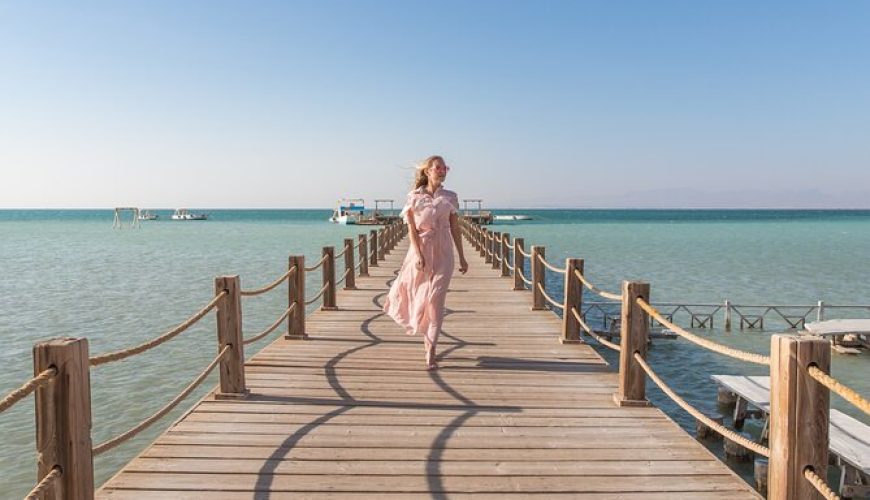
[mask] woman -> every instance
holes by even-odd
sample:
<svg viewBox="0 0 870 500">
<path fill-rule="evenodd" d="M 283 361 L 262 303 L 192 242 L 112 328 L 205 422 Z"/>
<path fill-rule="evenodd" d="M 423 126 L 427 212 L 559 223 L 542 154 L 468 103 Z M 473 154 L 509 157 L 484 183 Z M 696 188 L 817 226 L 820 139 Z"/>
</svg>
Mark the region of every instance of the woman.
<svg viewBox="0 0 870 500">
<path fill-rule="evenodd" d="M 442 187 L 449 168 L 441 156 L 430 156 L 416 168 L 414 188 L 408 195 L 406 204 L 401 213 L 409 227 L 410 247 L 399 273 L 390 290 L 384 305 L 384 311 L 406 330 L 409 335 L 421 333 L 424 341 L 426 366 L 428 370 L 437 369 L 436 354 L 437 343 L 443 321 L 446 295 L 454 268 L 453 248 L 454 244 L 460 260 L 459 271 L 464 274 L 469 268 L 463 252 L 457 214 L 458 198 L 455 192 L 447 190 Z"/>
</svg>

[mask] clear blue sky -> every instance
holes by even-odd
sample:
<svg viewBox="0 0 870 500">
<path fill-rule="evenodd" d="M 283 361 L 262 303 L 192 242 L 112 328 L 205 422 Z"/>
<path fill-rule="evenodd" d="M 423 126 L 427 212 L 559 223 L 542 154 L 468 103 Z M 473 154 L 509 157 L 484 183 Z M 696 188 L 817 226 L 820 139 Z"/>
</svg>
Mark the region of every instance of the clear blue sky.
<svg viewBox="0 0 870 500">
<path fill-rule="evenodd" d="M 444 154 L 452 168 L 447 184 L 463 197 L 482 197 L 490 206 L 807 206 L 870 205 L 870 2 L 618 1 L 314 1 L 294 2 L 145 1 L 65 2 L 0 1 L 0 207 L 102 207 L 120 205 L 151 207 L 330 207 L 339 196 L 404 198 L 414 162 L 432 153 Z"/>
</svg>

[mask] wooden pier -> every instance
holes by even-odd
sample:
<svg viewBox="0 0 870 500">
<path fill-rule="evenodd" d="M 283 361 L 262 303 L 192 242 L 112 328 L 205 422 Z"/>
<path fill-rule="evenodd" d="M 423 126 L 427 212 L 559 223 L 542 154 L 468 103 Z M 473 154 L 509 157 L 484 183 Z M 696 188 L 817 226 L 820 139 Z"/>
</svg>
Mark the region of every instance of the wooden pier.
<svg viewBox="0 0 870 500">
<path fill-rule="evenodd" d="M 760 498 L 756 492 L 645 398 L 649 381 L 707 428 L 768 461 L 769 498 L 776 500 L 838 498 L 827 484 L 830 398 L 832 391 L 869 414 L 870 401 L 830 376 L 830 342 L 824 339 L 777 335 L 772 338 L 770 356 L 735 349 L 684 330 L 650 304 L 650 283 L 624 281 L 619 293 L 604 291 L 585 278 L 583 258 L 566 258 L 564 268 L 547 261 L 544 246 L 525 247 L 524 239 L 489 231 L 465 218 L 461 223 L 471 266 L 467 274 L 453 277 L 436 371 L 425 371 L 422 339 L 407 336 L 380 309 L 407 250 L 406 228 L 399 223 L 345 240 L 340 252 L 330 245 L 310 268 L 304 256 L 290 256 L 286 273 L 261 288 L 244 289 L 238 276 L 216 277 L 213 299 L 184 322 L 149 341 L 122 350 L 89 356 L 87 338 L 54 339 L 34 345 L 34 377 L 0 400 L 0 414 L 33 393 L 36 411 L 37 482 L 27 499 L 154 498 L 422 498 L 527 496 L 640 499 Z M 218 354 L 189 386 L 155 413 L 122 434 L 96 445 L 91 441 L 90 369 L 130 358 L 171 340 L 215 310 Z M 651 319 L 672 330 L 680 338 L 724 356 L 770 367 L 769 441 L 756 441 L 724 427 L 683 400 L 646 360 Z M 93 457 L 108 452 L 159 420 L 189 395 L 213 371 L 219 371 L 219 385 L 96 492 L 93 483 Z M 284 289 L 288 306 L 266 330 L 249 336 L 242 332 L 242 299 Z M 620 304 L 619 345 L 601 336 L 584 321 L 583 304 L 585 290 Z M 602 347 L 619 352 L 619 367 L 611 367 L 580 337 L 584 333 Z M 283 336 L 245 362 L 244 346 L 275 333 Z M 563 297 L 554 299 L 544 277 L 549 271 L 564 277 Z M 320 274 L 320 289 L 306 301 L 306 275 Z M 313 313 L 305 306 L 320 305 Z"/>
</svg>

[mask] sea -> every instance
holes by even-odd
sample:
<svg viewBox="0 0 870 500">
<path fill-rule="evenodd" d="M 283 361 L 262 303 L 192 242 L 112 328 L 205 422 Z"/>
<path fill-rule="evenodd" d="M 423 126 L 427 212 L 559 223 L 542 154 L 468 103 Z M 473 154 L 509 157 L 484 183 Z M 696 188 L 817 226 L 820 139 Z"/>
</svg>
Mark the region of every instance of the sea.
<svg viewBox="0 0 870 500">
<path fill-rule="evenodd" d="M 323 248 L 370 229 L 329 223 L 330 210 L 208 210 L 209 221 L 169 221 L 170 210 L 155 210 L 161 218 L 131 229 L 128 215 L 122 229 L 113 229 L 113 210 L 0 210 L 0 397 L 32 377 L 32 348 L 35 342 L 56 337 L 87 337 L 91 353 L 102 353 L 144 342 L 181 322 L 213 297 L 215 276 L 240 275 L 243 289 L 263 286 L 285 272 L 289 255 L 303 254 L 315 260 Z M 493 224 L 490 229 L 525 238 L 526 246 L 545 245 L 547 260 L 561 266 L 567 256 L 585 259 L 585 275 L 600 288 L 618 293 L 623 279 L 650 282 L 652 303 L 701 304 L 693 309 L 700 314 L 728 301 L 737 305 L 790 305 L 792 314 L 801 314 L 819 302 L 857 307 L 826 309 L 825 317 L 870 317 L 870 210 L 511 210 L 495 210 L 496 214 L 528 214 L 533 220 Z M 92 368 L 91 381 L 94 444 L 99 443 L 132 427 L 180 392 L 215 355 L 216 343 L 213 321 L 207 319 L 168 343 L 129 360 Z M 649 354 L 650 363 L 682 397 L 709 414 L 720 412 L 710 374 L 766 374 L 766 368 L 727 358 L 680 340 L 654 339 Z M 33 396 L 0 414 L 0 496 L 20 499 L 35 483 L 36 469 Z M 102 484 L 217 383 L 215 375 L 159 423 L 123 445 L 95 458 L 96 482 Z M 773 334 L 788 332 L 788 325 L 774 314 L 765 319 L 764 329 L 740 329 L 736 314 L 732 331 L 725 331 L 723 311 L 714 312 L 713 328 L 695 328 L 691 330 L 727 345 L 766 354 Z M 832 374 L 865 396 L 870 394 L 870 352 L 855 355 L 832 354 Z M 261 331 L 286 308 L 284 294 L 274 293 L 244 303 L 244 330 Z M 694 420 L 651 385 L 648 397 L 688 432 L 694 433 Z M 832 406 L 870 425 L 869 417 L 833 395 Z M 562 277 L 548 272 L 547 290 L 560 297 Z M 752 464 L 728 463 L 750 482 Z M 607 304 L 590 313 L 591 322 L 603 322 Z M 675 316 L 677 323 L 688 327 L 691 319 L 684 310 Z M 596 349 L 615 366 L 619 360 L 606 348 Z M 762 424 L 749 420 L 746 431 L 757 436 Z M 245 349 L 249 356 L 270 342 L 266 339 Z M 310 294 L 320 288 L 316 275 L 308 284 Z M 706 443 L 710 450 L 721 456 L 721 443 Z M 587 307 L 603 300 L 586 292 Z"/>
</svg>

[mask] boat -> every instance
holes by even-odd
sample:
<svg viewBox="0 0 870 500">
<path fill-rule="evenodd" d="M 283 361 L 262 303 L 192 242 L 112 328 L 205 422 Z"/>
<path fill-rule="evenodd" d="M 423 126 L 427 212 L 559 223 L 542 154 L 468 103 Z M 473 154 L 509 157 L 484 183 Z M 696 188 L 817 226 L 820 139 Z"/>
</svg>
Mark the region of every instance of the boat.
<svg viewBox="0 0 870 500">
<path fill-rule="evenodd" d="M 533 217 L 526 215 L 509 215 L 494 215 L 494 221 L 518 221 L 531 220 Z"/>
<path fill-rule="evenodd" d="M 147 211 L 140 212 L 138 216 L 138 220 L 142 221 L 145 220 L 155 220 L 159 219 L 159 215 L 157 214 L 151 213 L 150 211 L 146 210 Z"/>
<path fill-rule="evenodd" d="M 364 220 L 365 204 L 363 199 L 340 199 L 338 204 L 329 220 L 334 223 L 343 224 L 358 224 Z"/>
<path fill-rule="evenodd" d="M 175 210 L 175 211 L 171 216 L 171 220 L 207 220 L 209 214 L 202 214 L 190 213 L 188 209 L 184 208 L 180 208 Z"/>
</svg>

